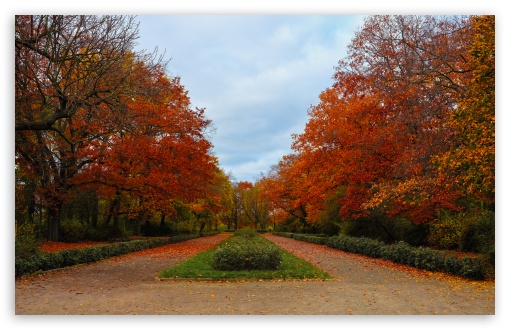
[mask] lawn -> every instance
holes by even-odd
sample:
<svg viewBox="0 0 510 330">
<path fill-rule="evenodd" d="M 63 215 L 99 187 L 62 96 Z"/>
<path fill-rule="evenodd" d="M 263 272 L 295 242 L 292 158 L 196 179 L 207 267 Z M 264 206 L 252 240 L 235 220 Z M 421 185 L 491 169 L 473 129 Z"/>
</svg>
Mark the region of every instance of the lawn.
<svg viewBox="0 0 510 330">
<path fill-rule="evenodd" d="M 329 274 L 317 268 L 311 264 L 282 249 L 282 261 L 280 267 L 276 270 L 252 270 L 230 271 L 220 271 L 212 268 L 212 258 L 215 248 L 200 253 L 182 263 L 169 268 L 161 272 L 158 277 L 161 278 L 186 279 L 214 279 L 218 280 L 225 279 L 262 279 L 266 280 L 287 279 L 332 279 Z"/>
</svg>

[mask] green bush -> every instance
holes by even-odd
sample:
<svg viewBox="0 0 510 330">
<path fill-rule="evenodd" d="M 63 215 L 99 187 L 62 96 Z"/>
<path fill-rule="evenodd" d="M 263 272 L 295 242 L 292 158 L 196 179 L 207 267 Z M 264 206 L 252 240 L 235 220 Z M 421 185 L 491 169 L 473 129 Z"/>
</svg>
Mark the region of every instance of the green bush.
<svg viewBox="0 0 510 330">
<path fill-rule="evenodd" d="M 411 265 L 413 260 L 413 247 L 407 243 L 400 241 L 400 242 L 387 246 L 383 251 L 382 258 L 395 262 L 408 265 Z"/>
<path fill-rule="evenodd" d="M 486 277 L 487 269 L 485 264 L 484 266 L 483 260 L 478 258 L 463 257 L 461 260 L 461 267 L 458 275 L 468 278 L 473 279 L 483 279 Z"/>
<path fill-rule="evenodd" d="M 36 234 L 34 225 L 29 223 L 24 223 L 16 228 L 15 245 L 15 254 L 16 258 L 26 258 L 30 257 L 39 253 L 39 241 Z"/>
<path fill-rule="evenodd" d="M 428 270 L 433 271 L 444 271 L 444 266 L 445 252 L 440 251 L 431 249 L 426 247 L 416 247 L 418 248 L 413 248 L 411 253 L 415 257 L 411 261 L 410 265 L 420 269 Z"/>
<path fill-rule="evenodd" d="M 101 242 L 107 241 L 109 237 L 108 238 L 109 233 L 109 229 L 101 226 L 99 227 L 95 227 L 89 226 L 85 228 L 84 236 L 84 240 L 88 240 L 92 241 Z"/>
<path fill-rule="evenodd" d="M 333 248 L 348 252 L 362 254 L 367 255 L 373 257 L 382 257 L 382 252 L 385 246 L 383 242 L 363 237 L 358 238 L 345 235 L 340 235 L 338 236 L 331 237 L 326 240 L 326 245 Z"/>
<path fill-rule="evenodd" d="M 373 215 L 373 216 L 365 218 L 353 220 L 345 220 L 340 222 L 338 226 L 338 234 L 354 237 L 364 237 L 381 241 L 385 243 L 392 243 L 402 241 L 414 246 L 423 245 L 426 241 L 428 230 L 428 225 L 422 224 L 414 224 L 409 219 L 401 218 L 390 219 L 380 215 Z"/>
<path fill-rule="evenodd" d="M 333 248 L 347 252 L 361 254 L 376 258 L 383 258 L 395 262 L 426 270 L 435 271 L 443 271 L 470 279 L 484 279 L 493 275 L 494 268 L 486 258 L 475 258 L 465 257 L 459 260 L 453 256 L 447 256 L 446 251 L 440 251 L 425 247 L 414 247 L 404 242 L 400 242 L 390 245 L 386 245 L 382 242 L 367 238 L 352 237 L 344 235 L 339 235 L 315 241 Z M 286 237 L 307 241 L 311 241 L 315 239 L 309 235 L 277 232 L 275 234 Z"/>
<path fill-rule="evenodd" d="M 453 250 L 458 249 L 460 245 L 462 234 L 465 224 L 462 220 L 462 214 L 453 214 L 442 211 L 437 220 L 430 224 L 428 240 L 430 244 L 440 249 Z"/>
<path fill-rule="evenodd" d="M 59 240 L 63 242 L 71 242 L 71 243 L 83 241 L 85 238 L 86 228 L 89 226 L 76 220 L 72 220 L 70 221 L 63 221 L 60 223 L 59 234 Z"/>
<path fill-rule="evenodd" d="M 325 244 L 328 237 L 324 236 L 315 235 L 309 234 L 292 234 L 292 238 L 298 239 L 298 240 L 316 244 Z"/>
<path fill-rule="evenodd" d="M 84 263 L 94 262 L 111 257 L 138 251 L 150 248 L 197 238 L 199 234 L 191 234 L 189 235 L 181 235 L 168 238 L 156 238 L 118 242 L 84 248 L 65 250 L 49 253 L 39 253 L 28 255 L 23 258 L 16 257 L 15 262 L 15 277 L 31 274 L 40 271 L 45 271 L 53 269 L 66 267 Z M 208 233 L 203 233 L 203 235 L 213 235 L 218 232 L 210 232 Z"/>
<path fill-rule="evenodd" d="M 238 236 L 248 238 L 252 238 L 257 236 L 258 235 L 257 231 L 252 228 L 248 227 L 244 227 L 240 229 L 239 229 L 234 232 L 234 236 Z"/>
<path fill-rule="evenodd" d="M 473 222 L 468 225 L 461 238 L 461 249 L 465 251 L 470 251 L 488 254 L 494 256 L 495 246 L 495 213 L 491 211 L 482 211 Z"/>
<path fill-rule="evenodd" d="M 255 236 L 250 230 L 238 230 L 233 236 L 222 242 L 218 248 L 214 251 L 212 265 L 213 269 L 220 270 L 255 270 L 276 269 L 280 266 L 282 257 L 281 249 L 274 244 L 259 235 L 255 232 Z"/>
<path fill-rule="evenodd" d="M 444 271 L 453 274 L 460 274 L 461 272 L 462 264 L 461 260 L 452 255 L 450 255 L 445 257 L 444 262 Z"/>
</svg>

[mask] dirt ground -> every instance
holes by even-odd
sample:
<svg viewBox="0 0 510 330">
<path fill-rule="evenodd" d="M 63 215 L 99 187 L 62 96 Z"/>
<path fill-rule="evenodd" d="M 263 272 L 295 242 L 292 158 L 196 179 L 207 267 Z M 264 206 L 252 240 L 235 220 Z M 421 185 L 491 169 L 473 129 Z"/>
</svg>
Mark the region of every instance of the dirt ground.
<svg viewBox="0 0 510 330">
<path fill-rule="evenodd" d="M 210 236 L 112 258 L 100 262 L 47 272 L 39 275 L 23 277 L 15 280 L 15 315 L 22 315 L 340 315 L 351 314 L 374 315 L 430 315 L 437 314 L 460 315 L 495 315 L 495 283 L 491 281 L 470 281 L 444 274 L 421 271 L 389 262 L 347 253 L 326 247 L 272 235 L 264 235 L 270 240 L 329 273 L 335 279 L 316 281 L 291 280 L 281 281 L 207 281 L 159 280 L 155 277 L 160 271 L 215 245 L 227 237 L 223 235 Z"/>
</svg>

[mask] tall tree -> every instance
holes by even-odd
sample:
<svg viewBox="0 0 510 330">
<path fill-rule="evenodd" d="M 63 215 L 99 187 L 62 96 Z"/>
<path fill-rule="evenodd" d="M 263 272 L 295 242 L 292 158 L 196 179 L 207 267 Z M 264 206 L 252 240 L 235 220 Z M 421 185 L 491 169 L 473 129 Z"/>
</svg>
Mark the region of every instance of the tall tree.
<svg viewBox="0 0 510 330">
<path fill-rule="evenodd" d="M 455 133 L 457 143 L 443 155 L 438 157 L 441 170 L 462 187 L 465 193 L 490 204 L 494 203 L 495 197 L 495 54 L 495 16 L 475 16 L 470 19 L 474 30 L 473 44 L 469 53 L 468 62 L 473 71 L 472 77 L 468 84 L 466 97 L 459 102 L 458 108 L 453 114 L 448 124 L 452 127 Z"/>
<path fill-rule="evenodd" d="M 449 149 L 455 141 L 452 128 L 446 126 L 446 122 L 464 94 L 470 75 L 470 67 L 466 57 L 472 37 L 472 30 L 467 17 L 417 16 L 369 16 L 349 45 L 348 56 L 340 61 L 334 76 L 335 84 L 320 94 L 320 103 L 309 110 L 310 119 L 303 133 L 294 136 L 293 150 L 299 155 L 299 165 L 303 184 L 296 191 L 300 201 L 305 202 L 309 221 L 314 222 L 324 210 L 326 197 L 339 194 L 340 214 L 344 219 L 368 216 L 375 209 L 389 216 L 404 215 L 416 223 L 431 221 L 440 208 L 456 208 L 454 201 L 460 194 L 456 187 L 444 184 L 444 179 L 437 170 L 435 157 Z"/>
<path fill-rule="evenodd" d="M 143 74 L 151 77 L 142 88 L 147 93 L 138 95 L 126 102 L 127 109 L 122 129 L 106 138 L 94 148 L 90 148 L 89 152 L 101 155 L 74 179 L 80 183 L 98 185 L 102 194 L 111 201 L 106 223 L 113 219 L 115 226 L 119 215 L 126 215 L 132 219 L 139 219 L 138 224 L 148 219 L 156 212 L 160 212 L 163 223 L 167 214 L 174 214 L 176 202 L 183 205 L 203 205 L 205 201 L 209 202 L 210 184 L 215 177 L 216 159 L 210 155 L 211 144 L 207 139 L 210 122 L 204 116 L 204 109 L 192 109 L 190 100 L 178 77 L 174 78 L 167 77 L 162 68 Z M 195 212 L 198 217 L 202 212 Z"/>
<path fill-rule="evenodd" d="M 138 89 L 140 82 L 130 78 L 143 66 L 145 72 L 159 66 L 159 61 L 149 55 L 133 53 L 132 49 L 138 33 L 134 17 L 114 16 L 15 16 L 15 116 L 16 160 L 21 170 L 40 179 L 40 195 L 48 209 L 48 240 L 57 240 L 61 207 L 71 186 L 70 180 L 98 155 L 88 152 L 90 146 L 119 130 L 126 112 L 125 102 L 143 91 Z"/>
</svg>

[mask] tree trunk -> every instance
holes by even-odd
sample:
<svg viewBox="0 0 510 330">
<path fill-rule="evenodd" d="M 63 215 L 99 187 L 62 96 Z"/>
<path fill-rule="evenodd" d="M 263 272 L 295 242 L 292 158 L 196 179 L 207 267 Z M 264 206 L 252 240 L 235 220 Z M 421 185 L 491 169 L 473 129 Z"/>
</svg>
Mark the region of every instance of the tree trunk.
<svg viewBox="0 0 510 330">
<path fill-rule="evenodd" d="M 96 228 L 98 223 L 99 211 L 99 201 L 97 197 L 98 196 L 94 196 L 91 212 L 91 223 L 92 227 Z"/>
<path fill-rule="evenodd" d="M 115 214 L 115 218 L 116 218 L 116 212 L 120 203 L 119 197 L 121 192 L 117 191 L 116 195 L 110 206 L 105 223 L 105 227 L 109 225 L 112 218 Z M 116 223 L 113 224 L 116 225 Z M 114 220 L 115 221 L 116 219 L 114 219 Z"/>
<path fill-rule="evenodd" d="M 163 212 L 161 213 L 160 224 L 160 228 L 164 228 L 166 215 L 165 212 Z"/>
<path fill-rule="evenodd" d="M 206 222 L 200 222 L 199 236 L 202 236 L 202 233 L 206 225 Z"/>
<path fill-rule="evenodd" d="M 48 240 L 57 242 L 59 239 L 59 232 L 60 214 L 61 206 L 63 205 L 56 205 L 52 207 L 48 207 Z"/>
<path fill-rule="evenodd" d="M 139 219 L 137 220 L 135 220 L 134 232 L 132 233 L 136 236 L 139 236 L 141 231 L 141 220 Z"/>
</svg>

